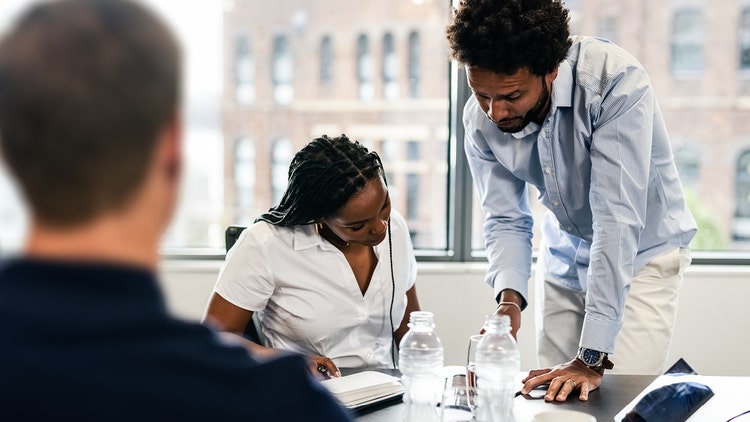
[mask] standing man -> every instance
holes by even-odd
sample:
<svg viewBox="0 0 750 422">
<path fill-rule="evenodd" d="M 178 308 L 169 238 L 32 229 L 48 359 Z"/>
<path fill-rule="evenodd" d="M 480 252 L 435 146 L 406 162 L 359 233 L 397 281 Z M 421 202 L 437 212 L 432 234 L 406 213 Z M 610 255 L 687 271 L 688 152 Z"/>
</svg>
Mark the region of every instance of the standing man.
<svg viewBox="0 0 750 422">
<path fill-rule="evenodd" d="M 174 420 L 347 421 L 351 418 L 312 377 L 302 356 L 289 354 L 262 363 L 250 356 L 245 348 L 222 341 L 216 333 L 199 324 L 180 321 L 169 315 L 156 279 L 159 240 L 173 213 L 181 173 L 180 84 L 180 55 L 175 40 L 165 26 L 143 7 L 126 0 L 60 0 L 33 5 L 0 42 L 0 149 L 32 212 L 30 234 L 23 255 L 0 264 L 0 420 Z"/>
<path fill-rule="evenodd" d="M 496 312 L 509 315 L 514 336 L 521 325 L 521 311 L 526 305 L 531 263 L 532 216 L 529 208 L 527 184 L 535 185 L 548 212 L 541 223 L 542 238 L 536 270 L 538 346 L 541 369 L 531 371 L 523 388 L 524 393 L 541 384 L 550 384 L 545 399 L 563 401 L 576 389 L 581 400 L 587 400 L 589 391 L 599 387 L 604 370 L 613 368 L 608 355 L 616 353 L 617 372 L 657 374 L 664 370 L 670 345 L 683 271 L 690 262 L 689 244 L 696 231 L 696 223 L 686 205 L 670 147 L 668 135 L 648 75 L 636 59 L 609 41 L 587 37 L 570 37 L 568 12 L 559 0 L 462 0 L 446 31 L 453 59 L 464 67 L 473 95 L 464 107 L 465 150 L 485 215 L 484 236 L 490 266 L 487 277 L 499 303 Z"/>
</svg>

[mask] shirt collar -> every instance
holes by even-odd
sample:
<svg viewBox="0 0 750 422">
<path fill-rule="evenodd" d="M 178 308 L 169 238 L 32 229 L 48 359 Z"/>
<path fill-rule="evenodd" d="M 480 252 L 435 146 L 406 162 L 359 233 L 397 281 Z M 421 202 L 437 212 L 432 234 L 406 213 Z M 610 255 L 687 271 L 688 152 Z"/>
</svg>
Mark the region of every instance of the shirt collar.
<svg viewBox="0 0 750 422">
<path fill-rule="evenodd" d="M 559 64 L 557 78 L 553 81 L 552 94 L 552 100 L 551 109 L 563 107 L 568 107 L 572 106 L 573 85 L 573 79 L 572 70 L 568 61 L 564 61 Z"/>
<path fill-rule="evenodd" d="M 295 250 L 302 250 L 318 246 L 325 250 L 334 250 L 335 248 L 333 245 L 323 239 L 317 232 L 315 228 L 315 224 L 309 224 L 305 225 L 297 225 L 292 227 L 293 235 L 293 246 Z"/>
<path fill-rule="evenodd" d="M 572 71 L 570 65 L 566 60 L 559 64 L 557 76 L 553 82 L 552 87 L 550 113 L 552 113 L 555 109 L 563 107 L 569 107 L 572 105 L 573 83 Z M 517 139 L 522 139 L 539 131 L 541 126 L 535 122 L 531 122 L 520 131 L 510 134 Z"/>
<path fill-rule="evenodd" d="M 302 250 L 318 246 L 323 250 L 327 250 L 334 251 L 338 250 L 335 246 L 321 237 L 315 229 L 315 224 L 310 224 L 306 225 L 299 225 L 292 227 L 293 235 L 293 244 L 294 250 Z M 383 248 L 388 246 L 388 236 L 387 234 L 385 240 L 378 245 L 374 246 L 374 250 L 379 258 Z"/>
</svg>

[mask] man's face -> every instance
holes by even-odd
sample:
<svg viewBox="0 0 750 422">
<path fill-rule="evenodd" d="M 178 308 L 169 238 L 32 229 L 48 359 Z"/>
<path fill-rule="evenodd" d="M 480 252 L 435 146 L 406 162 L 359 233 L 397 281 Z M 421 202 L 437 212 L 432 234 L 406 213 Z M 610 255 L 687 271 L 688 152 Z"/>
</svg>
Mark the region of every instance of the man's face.
<svg viewBox="0 0 750 422">
<path fill-rule="evenodd" d="M 557 69 L 547 75 L 541 76 L 534 75 L 528 68 L 522 68 L 513 74 L 508 75 L 494 72 L 485 69 L 466 67 L 468 83 L 481 108 L 488 117 L 501 131 L 509 133 L 519 132 L 532 121 L 541 123 L 549 110 L 550 102 L 550 87 L 557 74 Z"/>
</svg>

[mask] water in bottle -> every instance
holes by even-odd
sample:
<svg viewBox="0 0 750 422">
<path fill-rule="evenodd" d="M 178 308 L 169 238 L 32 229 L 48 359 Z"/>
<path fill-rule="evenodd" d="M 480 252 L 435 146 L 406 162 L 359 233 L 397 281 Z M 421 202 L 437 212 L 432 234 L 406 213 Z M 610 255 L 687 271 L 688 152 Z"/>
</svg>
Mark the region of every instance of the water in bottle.
<svg viewBox="0 0 750 422">
<path fill-rule="evenodd" d="M 476 363 L 477 381 L 477 411 L 476 420 L 480 422 L 513 422 L 514 379 L 520 368 L 520 353 L 516 342 L 510 333 L 510 318 L 506 315 L 494 315 L 486 318 L 485 333 L 477 347 Z"/>
<path fill-rule="evenodd" d="M 441 392 L 439 375 L 444 363 L 444 355 L 442 343 L 434 330 L 435 325 L 432 312 L 416 311 L 411 313 L 408 326 L 409 330 L 403 337 L 399 344 L 399 365 L 405 389 L 404 396 L 405 409 L 404 422 L 426 422 L 437 421 L 439 417 L 437 405 Z"/>
</svg>

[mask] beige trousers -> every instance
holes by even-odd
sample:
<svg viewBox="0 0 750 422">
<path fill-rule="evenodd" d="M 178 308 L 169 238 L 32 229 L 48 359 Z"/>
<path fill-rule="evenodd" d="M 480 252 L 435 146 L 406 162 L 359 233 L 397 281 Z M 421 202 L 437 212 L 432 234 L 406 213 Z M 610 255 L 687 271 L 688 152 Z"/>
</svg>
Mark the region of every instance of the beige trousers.
<svg viewBox="0 0 750 422">
<path fill-rule="evenodd" d="M 609 357 L 615 365 L 611 373 L 660 375 L 666 368 L 677 310 L 679 289 L 682 283 L 684 270 L 691 262 L 690 250 L 686 248 L 678 248 L 654 258 L 643 268 L 634 275 L 626 301 L 623 325 L 615 341 L 615 352 Z M 565 287 L 551 280 L 551 275 L 546 272 L 544 263 L 539 259 L 536 268 L 536 317 L 538 357 L 540 368 L 550 367 L 571 360 L 577 353 L 584 316 L 585 293 Z"/>
</svg>

